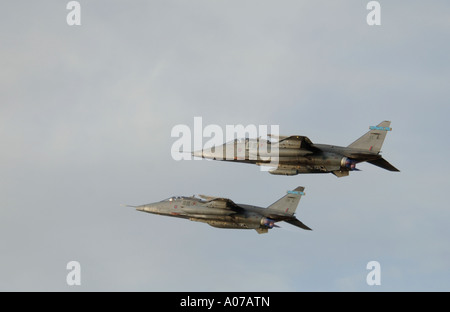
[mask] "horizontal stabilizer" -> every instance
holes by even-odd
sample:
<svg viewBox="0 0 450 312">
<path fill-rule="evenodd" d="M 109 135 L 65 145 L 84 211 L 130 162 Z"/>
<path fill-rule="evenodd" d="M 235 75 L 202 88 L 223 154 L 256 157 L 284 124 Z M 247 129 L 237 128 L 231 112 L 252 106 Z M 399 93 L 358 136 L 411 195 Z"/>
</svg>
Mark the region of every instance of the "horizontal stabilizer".
<svg viewBox="0 0 450 312">
<path fill-rule="evenodd" d="M 393 171 L 397 172 L 401 171 L 399 170 L 389 163 L 389 162 L 382 158 L 379 158 L 379 159 L 368 161 L 370 163 L 374 165 L 390 171 Z"/>
<path fill-rule="evenodd" d="M 284 222 L 286 222 L 290 224 L 301 228 L 305 230 L 313 230 L 307 226 L 299 220 L 297 219 L 293 219 L 291 220 L 284 220 Z"/>
</svg>

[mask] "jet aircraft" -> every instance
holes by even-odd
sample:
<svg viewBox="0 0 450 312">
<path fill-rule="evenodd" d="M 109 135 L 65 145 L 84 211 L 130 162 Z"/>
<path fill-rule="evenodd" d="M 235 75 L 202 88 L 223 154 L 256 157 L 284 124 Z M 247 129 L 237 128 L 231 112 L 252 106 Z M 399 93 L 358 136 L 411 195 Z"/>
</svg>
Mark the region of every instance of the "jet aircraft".
<svg viewBox="0 0 450 312">
<path fill-rule="evenodd" d="M 269 166 L 269 173 L 276 175 L 294 175 L 306 173 L 331 173 L 338 177 L 348 176 L 350 171 L 358 171 L 356 164 L 366 162 L 390 171 L 400 171 L 381 156 L 381 148 L 386 136 L 387 132 L 392 130 L 390 126 L 391 121 L 384 121 L 375 126 L 370 126 L 368 132 L 346 147 L 323 144 L 315 144 L 306 136 L 295 135 L 275 137 L 275 142 L 261 138 L 253 139 L 237 139 L 219 146 L 192 152 L 192 155 L 209 159 L 255 164 L 261 166 Z"/>
<path fill-rule="evenodd" d="M 201 195 L 190 197 L 172 197 L 159 202 L 137 206 L 126 206 L 135 208 L 139 211 L 173 217 L 188 219 L 192 221 L 204 222 L 211 226 L 219 228 L 238 229 L 254 229 L 260 234 L 267 233 L 270 228 L 277 227 L 276 222 L 283 221 L 306 230 L 312 230 L 294 216 L 301 197 L 304 193 L 304 187 L 299 186 L 266 208 L 243 204 L 236 204 L 231 199 Z"/>
</svg>

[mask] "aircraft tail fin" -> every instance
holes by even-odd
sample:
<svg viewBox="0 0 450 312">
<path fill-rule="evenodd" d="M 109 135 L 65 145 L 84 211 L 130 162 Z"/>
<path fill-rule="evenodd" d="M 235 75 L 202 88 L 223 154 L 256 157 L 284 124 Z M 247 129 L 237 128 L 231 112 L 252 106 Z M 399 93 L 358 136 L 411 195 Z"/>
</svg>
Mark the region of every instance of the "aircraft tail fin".
<svg viewBox="0 0 450 312">
<path fill-rule="evenodd" d="M 281 212 L 284 213 L 293 215 L 295 212 L 299 203 L 300 199 L 302 195 L 305 195 L 304 191 L 304 187 L 300 186 L 295 189 L 291 191 L 288 191 L 286 195 L 281 198 L 271 205 L 267 207 L 268 209 Z"/>
<path fill-rule="evenodd" d="M 384 121 L 377 125 L 378 126 L 373 126 L 369 127 L 370 131 L 369 131 L 358 139 L 349 145 L 348 147 L 362 150 L 367 151 L 379 153 L 385 139 L 387 132 L 393 130 L 390 127 L 390 121 Z"/>
</svg>

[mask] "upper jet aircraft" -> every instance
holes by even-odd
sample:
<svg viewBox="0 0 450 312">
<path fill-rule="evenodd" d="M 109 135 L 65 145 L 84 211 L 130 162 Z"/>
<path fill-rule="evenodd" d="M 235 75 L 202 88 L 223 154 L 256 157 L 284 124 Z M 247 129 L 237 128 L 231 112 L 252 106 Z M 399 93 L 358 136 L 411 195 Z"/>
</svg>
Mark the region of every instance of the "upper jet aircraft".
<svg viewBox="0 0 450 312">
<path fill-rule="evenodd" d="M 357 171 L 356 164 L 365 161 L 390 171 L 400 171 L 381 156 L 381 148 L 386 136 L 387 132 L 392 130 L 390 126 L 391 121 L 384 121 L 376 126 L 371 126 L 368 132 L 346 147 L 323 144 L 314 144 L 308 137 L 296 135 L 288 136 L 279 136 L 276 142 L 260 139 L 235 140 L 220 146 L 193 152 L 194 156 L 217 160 L 240 162 L 272 167 L 268 172 L 277 175 L 295 175 L 305 173 L 332 173 L 338 177 L 348 176 L 350 171 Z"/>
</svg>

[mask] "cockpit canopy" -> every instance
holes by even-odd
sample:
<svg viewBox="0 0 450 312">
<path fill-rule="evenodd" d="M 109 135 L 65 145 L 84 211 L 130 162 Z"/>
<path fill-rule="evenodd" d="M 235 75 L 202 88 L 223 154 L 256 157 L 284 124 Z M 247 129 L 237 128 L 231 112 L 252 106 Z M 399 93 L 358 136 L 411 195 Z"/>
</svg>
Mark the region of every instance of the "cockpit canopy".
<svg viewBox="0 0 450 312">
<path fill-rule="evenodd" d="M 173 196 L 171 197 L 161 201 L 162 202 L 170 202 L 179 200 L 188 199 L 192 199 L 192 197 L 178 196 Z"/>
<path fill-rule="evenodd" d="M 227 144 L 238 143 L 244 143 L 248 144 L 250 142 L 261 143 L 265 141 L 268 144 L 272 143 L 271 142 L 271 141 L 267 139 L 265 140 L 264 139 L 260 137 L 256 138 L 250 138 L 246 137 L 248 138 L 237 138 L 232 141 L 227 142 Z"/>
<path fill-rule="evenodd" d="M 183 198 L 180 196 L 173 196 L 164 200 L 162 200 L 162 202 L 171 201 L 169 202 L 173 201 L 178 200 Z"/>
</svg>

